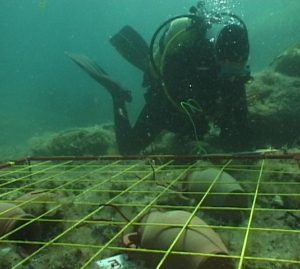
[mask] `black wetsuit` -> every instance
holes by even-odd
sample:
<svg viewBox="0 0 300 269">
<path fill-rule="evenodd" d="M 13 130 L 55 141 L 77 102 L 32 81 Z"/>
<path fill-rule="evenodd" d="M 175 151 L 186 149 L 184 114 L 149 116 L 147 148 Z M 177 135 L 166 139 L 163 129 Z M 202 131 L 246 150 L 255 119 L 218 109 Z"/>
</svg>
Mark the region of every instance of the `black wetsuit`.
<svg viewBox="0 0 300 269">
<path fill-rule="evenodd" d="M 155 80 L 152 81 L 145 96 L 146 103 L 133 127 L 131 127 L 128 120 L 124 102 L 115 99 L 114 104 L 116 132 L 120 154 L 137 154 L 152 142 L 162 130 L 167 130 L 184 136 L 188 136 L 192 140 L 196 139 L 196 133 L 200 138 L 209 130 L 208 123 L 210 120 L 219 127 L 221 131 L 220 138 L 221 136 L 222 146 L 225 150 L 238 151 L 247 148 L 249 131 L 248 122 L 248 114 L 245 90 L 245 84 L 249 77 L 236 77 L 232 80 L 220 76 L 220 71 L 216 61 L 213 44 L 208 41 L 201 42 L 201 46 L 197 45 L 193 47 L 182 51 L 182 53 L 170 58 L 166 65 L 166 72 L 164 78 L 165 84 L 170 94 L 179 107 L 176 106 L 169 100 L 160 84 Z M 199 106 L 199 110 L 188 113 L 192 118 L 196 130 L 194 130 L 189 116 L 180 109 L 180 101 L 184 101 L 192 98 Z"/>
</svg>

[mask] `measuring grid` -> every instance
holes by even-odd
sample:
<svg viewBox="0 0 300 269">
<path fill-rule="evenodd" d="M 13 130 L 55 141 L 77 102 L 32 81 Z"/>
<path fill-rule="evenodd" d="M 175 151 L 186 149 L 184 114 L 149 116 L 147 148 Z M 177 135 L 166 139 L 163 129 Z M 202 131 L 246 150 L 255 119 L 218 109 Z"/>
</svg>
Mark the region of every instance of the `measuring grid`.
<svg viewBox="0 0 300 269">
<path fill-rule="evenodd" d="M 161 258 L 156 268 L 162 268 L 169 255 L 214 256 L 214 254 L 176 251 L 173 248 L 186 227 L 192 227 L 189 223 L 194 216 L 200 212 L 204 218 L 213 212 L 243 212 L 244 220 L 240 223 L 225 222 L 219 223 L 209 216 L 206 221 L 210 227 L 224 238 L 230 254 L 222 256 L 227 259 L 233 259 L 237 268 L 300 268 L 300 254 L 291 254 L 291 247 L 300 245 L 300 196 L 299 155 L 249 156 L 224 156 L 205 157 L 187 156 L 183 157 L 169 156 L 80 158 L 57 157 L 47 158 L 29 158 L 1 165 L 0 176 L 0 203 L 13 203 L 15 207 L 0 213 L 0 220 L 15 220 L 15 217 L 5 217 L 6 213 L 15 208 L 23 208 L 35 217 L 21 217 L 22 223 L 12 230 L 0 236 L 0 242 L 6 247 L 13 245 L 27 250 L 25 255 L 19 255 L 11 268 L 22 268 L 29 264 L 34 268 L 40 268 L 36 263 L 45 264 L 45 257 L 48 253 L 63 252 L 73 263 L 70 268 L 92 268 L 95 261 L 124 252 L 131 256 L 151 253 Z M 132 227 L 152 225 L 167 225 L 156 223 L 142 223 L 141 218 L 153 208 L 167 210 L 184 210 L 192 213 L 168 249 L 163 250 L 159 249 L 129 248 L 122 244 L 123 237 Z M 220 196 L 229 194 L 212 192 L 213 185 L 216 183 L 217 177 L 205 192 L 188 192 L 181 187 L 188 172 L 213 167 L 234 175 L 244 188 L 249 201 L 249 207 L 212 207 L 205 204 L 206 199 L 213 196 Z M 39 223 L 43 237 L 33 240 L 28 236 L 24 239 L 13 235 L 27 233 L 33 223 Z M 180 200 L 181 195 L 201 196 L 200 201 L 193 204 L 187 203 Z M 290 244 L 277 246 L 281 250 L 273 253 L 271 242 L 290 242 Z M 26 199 L 19 198 L 26 193 L 31 193 Z M 265 241 L 265 245 L 257 241 L 258 237 Z M 171 223 L 167 226 L 178 226 L 178 224 Z M 271 223 L 272 218 L 277 220 Z M 121 214 L 126 215 L 125 219 Z"/>
</svg>

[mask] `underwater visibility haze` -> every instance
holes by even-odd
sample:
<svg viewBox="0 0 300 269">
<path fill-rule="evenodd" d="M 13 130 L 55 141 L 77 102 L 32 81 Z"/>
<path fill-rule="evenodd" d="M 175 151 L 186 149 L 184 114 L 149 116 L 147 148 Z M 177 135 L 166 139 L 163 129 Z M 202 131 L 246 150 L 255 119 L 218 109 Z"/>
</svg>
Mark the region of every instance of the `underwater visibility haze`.
<svg viewBox="0 0 300 269">
<path fill-rule="evenodd" d="M 1 159 L 14 158 L 29 154 L 33 137 L 40 137 L 74 128 L 86 128 L 101 124 L 111 123 L 113 119 L 111 98 L 105 89 L 88 77 L 66 56 L 66 52 L 84 54 L 95 60 L 113 77 L 132 92 L 133 100 L 128 106 L 130 121 L 134 122 L 144 103 L 144 91 L 141 85 L 143 78 L 142 74 L 138 69 L 126 62 L 110 44 L 109 38 L 125 25 L 131 25 L 149 42 L 158 26 L 172 16 L 188 13 L 191 6 L 196 4 L 196 0 L 86 0 L 0 0 L 1 49 L 0 90 L 0 137 Z M 249 29 L 250 47 L 250 63 L 252 74 L 268 69 L 270 64 L 286 49 L 300 42 L 300 33 L 298 29 L 300 23 L 300 0 L 206 0 L 207 9 L 219 11 L 232 11 L 243 19 Z"/>
<path fill-rule="evenodd" d="M 78 269 L 118 269 L 300 269 L 300 264 L 300 43 L 300 0 L 6 0 L 0 0 L 0 204 L 0 269 Z"/>
</svg>

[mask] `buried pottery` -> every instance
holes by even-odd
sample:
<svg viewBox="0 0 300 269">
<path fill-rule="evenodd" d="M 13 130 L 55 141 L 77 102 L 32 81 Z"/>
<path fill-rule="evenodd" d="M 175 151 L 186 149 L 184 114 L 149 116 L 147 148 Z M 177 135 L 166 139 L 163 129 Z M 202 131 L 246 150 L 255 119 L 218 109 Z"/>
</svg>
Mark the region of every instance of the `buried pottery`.
<svg viewBox="0 0 300 269">
<path fill-rule="evenodd" d="M 227 173 L 219 169 L 213 168 L 209 168 L 204 170 L 191 172 L 186 178 L 187 182 L 184 187 L 189 197 L 194 199 L 197 204 L 201 201 L 201 206 L 212 207 L 208 212 L 216 217 L 222 218 L 226 220 L 241 221 L 242 215 L 240 208 L 248 208 L 248 198 L 243 188 L 236 179 Z M 225 207 L 222 209 L 213 209 L 213 207 Z M 232 211 L 224 208 L 231 207 Z"/>
<path fill-rule="evenodd" d="M 234 269 L 232 260 L 226 257 L 228 251 L 218 234 L 209 227 L 206 223 L 196 216 L 191 217 L 191 213 L 189 212 L 178 210 L 165 212 L 161 212 L 157 210 L 154 210 L 142 218 L 141 222 L 146 225 L 139 226 L 137 233 L 139 237 L 139 244 L 141 248 L 167 251 L 176 239 L 178 235 L 181 231 L 183 226 L 191 218 L 189 223 L 182 233 L 173 247 L 172 251 L 186 252 L 186 255 L 170 254 L 166 259 L 161 268 L 168 269 L 213 269 L 217 268 L 222 269 Z M 164 255 L 150 252 L 145 254 L 141 254 L 148 265 L 152 268 L 156 267 Z M 187 255 L 190 253 L 197 253 L 197 255 Z"/>
</svg>

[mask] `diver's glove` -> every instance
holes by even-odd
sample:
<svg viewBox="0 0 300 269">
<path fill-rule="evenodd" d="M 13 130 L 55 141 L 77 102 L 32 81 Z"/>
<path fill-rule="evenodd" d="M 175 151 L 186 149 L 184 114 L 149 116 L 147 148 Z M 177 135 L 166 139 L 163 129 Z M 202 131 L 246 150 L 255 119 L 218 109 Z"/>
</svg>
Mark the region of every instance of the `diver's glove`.
<svg viewBox="0 0 300 269">
<path fill-rule="evenodd" d="M 79 55 L 66 52 L 66 55 L 86 72 L 100 84 L 108 90 L 112 96 L 112 98 L 128 102 L 132 102 L 132 98 L 131 91 L 127 90 L 116 81 L 111 78 L 104 69 L 99 66 L 96 62 L 83 55 Z"/>
</svg>

